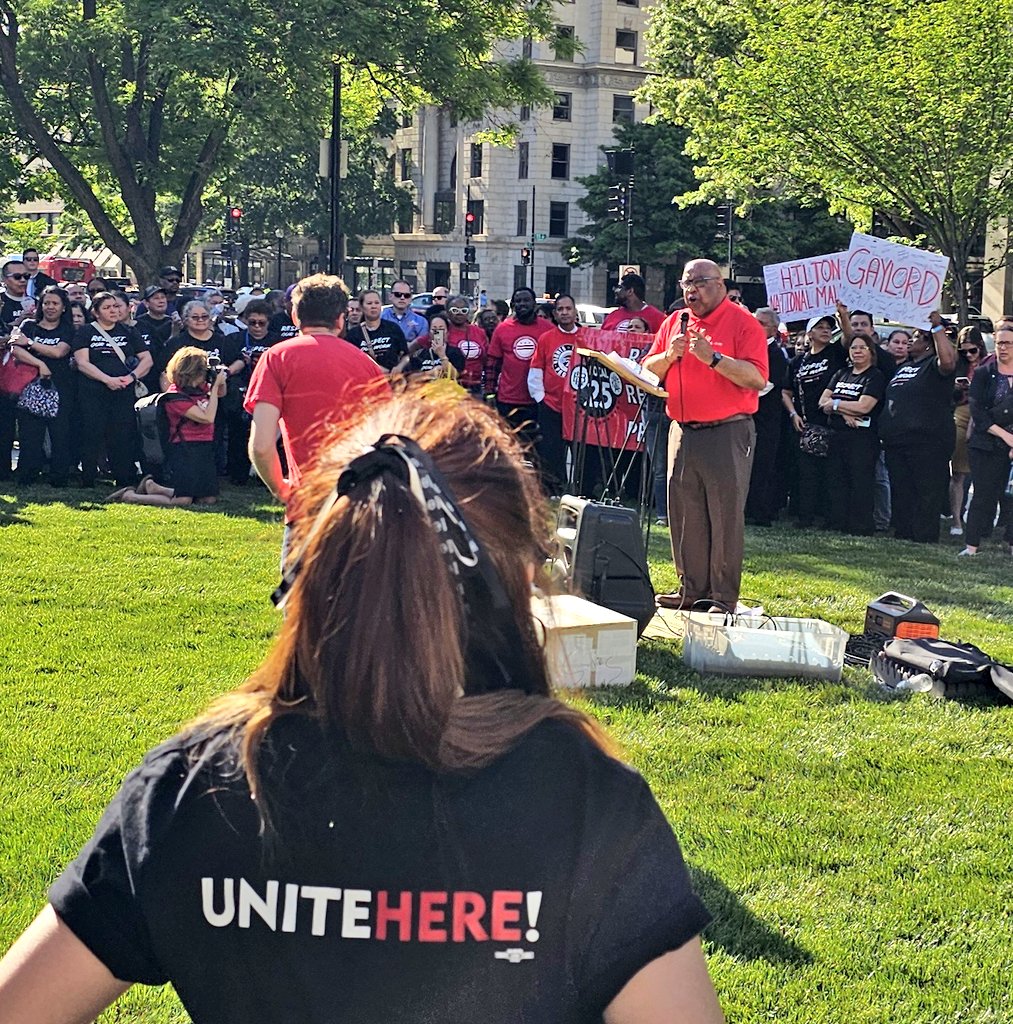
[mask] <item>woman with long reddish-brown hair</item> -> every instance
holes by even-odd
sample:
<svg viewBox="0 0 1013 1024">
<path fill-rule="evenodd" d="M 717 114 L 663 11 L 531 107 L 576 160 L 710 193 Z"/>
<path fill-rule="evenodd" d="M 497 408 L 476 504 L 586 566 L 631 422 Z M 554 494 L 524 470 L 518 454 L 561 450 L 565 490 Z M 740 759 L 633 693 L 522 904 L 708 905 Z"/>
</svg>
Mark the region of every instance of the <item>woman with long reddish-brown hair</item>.
<svg viewBox="0 0 1013 1024">
<path fill-rule="evenodd" d="M 127 780 L 86 847 L 53 885 L 49 904 L 0 964 L 0 1024 L 85 1022 L 133 983 L 173 984 L 196 1024 L 306 1022 L 592 1022 L 652 1024 L 722 1020 L 697 937 L 709 918 L 691 887 L 677 842 L 643 779 L 610 755 L 595 724 L 552 696 L 530 605 L 531 583 L 543 558 L 546 517 L 536 478 L 494 413 L 469 400 L 424 401 L 411 395 L 376 403 L 328 443 L 301 495 L 300 529 L 276 600 L 287 610 L 279 641 L 259 671 L 178 736 L 155 749 Z"/>
</svg>

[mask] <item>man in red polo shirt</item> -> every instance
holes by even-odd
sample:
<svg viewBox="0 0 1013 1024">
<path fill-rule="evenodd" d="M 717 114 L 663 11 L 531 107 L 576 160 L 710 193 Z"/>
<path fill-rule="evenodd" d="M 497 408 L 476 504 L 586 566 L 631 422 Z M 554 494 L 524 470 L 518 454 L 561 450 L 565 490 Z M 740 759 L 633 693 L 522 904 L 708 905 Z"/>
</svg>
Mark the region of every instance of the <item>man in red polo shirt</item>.
<svg viewBox="0 0 1013 1024">
<path fill-rule="evenodd" d="M 622 277 L 614 291 L 618 307 L 607 315 L 602 325 L 602 330 L 629 330 L 630 320 L 634 317 L 640 317 L 648 326 L 650 333 L 657 333 L 666 315 L 660 310 L 645 302 L 646 288 L 644 279 L 640 274 L 628 273 Z"/>
<path fill-rule="evenodd" d="M 768 375 L 767 340 L 761 324 L 744 308 L 729 301 L 720 268 L 710 260 L 693 260 L 686 265 L 681 283 L 687 308 L 672 314 L 664 322 L 643 365 L 658 376 L 667 392 L 667 412 L 672 421 L 669 438 L 669 519 L 673 557 L 683 585 L 677 593 L 657 595 L 658 605 L 668 608 L 688 607 L 700 600 L 735 608 L 739 597 L 744 535 L 744 509 L 748 491 L 755 438 L 753 416 Z"/>
<path fill-rule="evenodd" d="M 338 422 L 368 394 L 382 393 L 388 388 L 381 368 L 362 351 L 340 337 L 348 295 L 340 278 L 320 274 L 301 280 L 292 292 L 292 318 L 300 333 L 265 350 L 252 373 L 244 408 L 253 415 L 248 451 L 252 463 L 271 493 L 286 506 L 286 520 L 289 525 L 297 515 L 294 498 L 303 472 L 315 458 L 317 447 L 331 426 Z M 276 442 L 280 426 L 289 475 L 283 473 Z"/>
</svg>

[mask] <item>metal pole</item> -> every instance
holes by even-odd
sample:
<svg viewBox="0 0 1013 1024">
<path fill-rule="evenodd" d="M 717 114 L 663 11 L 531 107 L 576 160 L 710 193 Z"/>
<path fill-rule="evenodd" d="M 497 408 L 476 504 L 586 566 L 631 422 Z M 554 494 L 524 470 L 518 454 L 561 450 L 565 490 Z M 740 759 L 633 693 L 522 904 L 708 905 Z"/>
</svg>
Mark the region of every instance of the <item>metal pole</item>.
<svg viewBox="0 0 1013 1024">
<path fill-rule="evenodd" d="M 276 267 L 277 289 L 280 290 L 283 288 L 282 279 L 283 241 L 283 237 L 279 235 L 277 239 L 277 262 Z"/>
<path fill-rule="evenodd" d="M 529 276 L 530 282 L 529 286 L 534 292 L 535 274 L 535 231 L 536 189 L 534 185 L 532 187 L 531 210 L 531 239 L 530 248 L 531 258 Z"/>
<path fill-rule="evenodd" d="M 631 261 L 631 245 L 633 214 L 634 177 L 631 173 L 629 180 L 626 208 L 627 208 L 626 226 L 627 230 L 626 259 L 628 265 Z"/>
<path fill-rule="evenodd" d="M 343 259 L 340 210 L 341 190 L 340 181 L 341 135 L 341 64 L 339 58 L 334 58 L 332 65 L 332 106 L 330 152 L 330 228 L 329 273 L 340 276 Z"/>
<path fill-rule="evenodd" d="M 733 255 L 734 257 L 734 228 L 733 224 L 734 212 L 734 206 L 732 202 L 727 203 L 728 219 L 728 232 L 727 247 L 728 275 L 729 279 L 734 280 Z"/>
</svg>

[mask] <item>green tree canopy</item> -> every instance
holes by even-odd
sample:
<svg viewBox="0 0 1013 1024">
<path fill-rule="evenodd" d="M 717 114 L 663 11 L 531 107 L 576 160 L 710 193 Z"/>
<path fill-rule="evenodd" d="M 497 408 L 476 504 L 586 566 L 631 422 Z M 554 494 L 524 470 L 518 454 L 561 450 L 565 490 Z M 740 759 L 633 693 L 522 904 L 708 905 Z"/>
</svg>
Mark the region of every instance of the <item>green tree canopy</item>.
<svg viewBox="0 0 1013 1024">
<path fill-rule="evenodd" d="M 733 195 L 745 205 L 767 196 L 824 197 L 833 208 L 868 226 L 873 209 L 883 211 L 899 230 L 913 239 L 922 238 L 950 258 L 955 297 L 962 312 L 966 310 L 966 266 L 989 221 L 1013 213 L 1013 165 L 1002 142 L 1013 114 L 1013 53 L 1008 45 L 1008 27 L 1013 21 L 1013 0 L 722 0 L 702 0 L 694 5 L 658 0 L 651 32 L 652 54 L 659 74 L 646 88 L 662 114 L 690 127 L 688 151 L 698 163 L 699 186 L 682 195 L 686 204 L 705 196 Z"/>
<path fill-rule="evenodd" d="M 0 75 L 8 121 L 17 131 L 19 152 L 50 172 L 65 198 L 83 208 L 105 244 L 145 279 L 164 262 L 178 262 L 202 223 L 205 196 L 226 196 L 237 151 L 252 152 L 269 141 L 319 130 L 329 121 L 331 61 L 343 61 L 347 117 L 354 127 L 372 122 L 385 101 L 448 103 L 462 119 L 479 118 L 486 109 L 546 98 L 547 91 L 530 60 L 491 60 L 494 42 L 523 35 L 546 36 L 552 31 L 551 0 L 509 6 L 493 0 L 350 0 L 339 9 L 321 0 L 297 0 L 282 6 L 262 0 L 220 0 L 212 5 L 189 0 L 83 0 L 81 7 L 50 0 L 0 0 Z M 315 168 L 316 145 L 302 157 Z"/>
</svg>

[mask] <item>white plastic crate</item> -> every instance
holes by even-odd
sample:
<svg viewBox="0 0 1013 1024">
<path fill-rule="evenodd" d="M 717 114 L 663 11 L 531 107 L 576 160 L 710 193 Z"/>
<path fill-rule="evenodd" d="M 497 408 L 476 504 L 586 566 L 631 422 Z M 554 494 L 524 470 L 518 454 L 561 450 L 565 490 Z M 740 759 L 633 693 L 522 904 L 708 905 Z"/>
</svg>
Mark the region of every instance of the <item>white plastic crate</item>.
<svg viewBox="0 0 1013 1024">
<path fill-rule="evenodd" d="M 545 628 L 546 656 L 552 685 L 561 688 L 572 688 L 629 685 L 634 679 L 636 668 L 637 621 L 574 595 L 538 595 L 531 600 L 534 618 Z"/>
<path fill-rule="evenodd" d="M 692 612 L 685 616 L 683 659 L 688 666 L 698 672 L 738 676 L 806 677 L 837 681 L 841 678 L 848 634 L 838 627 L 818 619 L 765 616 L 737 616 L 732 620 L 722 613 Z"/>
</svg>

